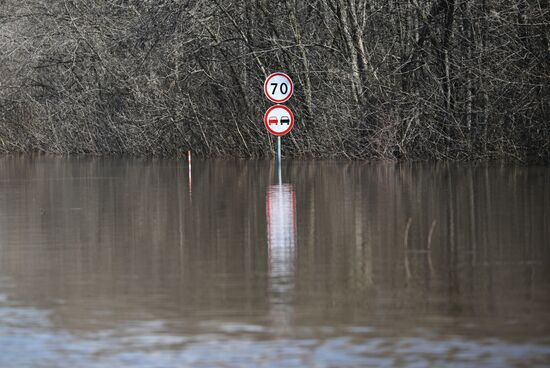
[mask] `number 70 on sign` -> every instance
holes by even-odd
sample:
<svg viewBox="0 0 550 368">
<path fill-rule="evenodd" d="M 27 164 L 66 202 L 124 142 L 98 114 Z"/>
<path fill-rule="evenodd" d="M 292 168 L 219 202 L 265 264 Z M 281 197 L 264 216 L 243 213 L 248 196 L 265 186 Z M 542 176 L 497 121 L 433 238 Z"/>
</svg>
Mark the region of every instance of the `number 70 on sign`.
<svg viewBox="0 0 550 368">
<path fill-rule="evenodd" d="M 264 86 L 264 92 L 268 99 L 276 103 L 281 103 L 285 102 L 292 96 L 294 87 L 292 81 L 289 76 L 283 73 L 273 73 L 265 79 Z"/>
</svg>

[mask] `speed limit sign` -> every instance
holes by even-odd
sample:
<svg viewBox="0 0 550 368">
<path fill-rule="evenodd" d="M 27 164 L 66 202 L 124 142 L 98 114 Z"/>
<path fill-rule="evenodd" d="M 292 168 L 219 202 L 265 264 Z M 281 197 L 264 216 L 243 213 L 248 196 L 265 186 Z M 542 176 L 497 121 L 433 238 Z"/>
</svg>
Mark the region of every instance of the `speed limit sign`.
<svg viewBox="0 0 550 368">
<path fill-rule="evenodd" d="M 279 73 L 274 73 L 268 76 L 264 83 L 264 92 L 268 99 L 276 103 L 282 103 L 288 100 L 292 96 L 294 87 L 292 81 L 289 76 L 283 73 L 277 72 Z"/>
</svg>

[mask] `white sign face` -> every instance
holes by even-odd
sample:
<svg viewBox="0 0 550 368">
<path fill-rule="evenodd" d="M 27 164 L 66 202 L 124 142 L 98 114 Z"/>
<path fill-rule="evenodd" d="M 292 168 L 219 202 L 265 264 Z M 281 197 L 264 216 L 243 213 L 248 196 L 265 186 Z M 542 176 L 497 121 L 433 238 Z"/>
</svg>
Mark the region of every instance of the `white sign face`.
<svg viewBox="0 0 550 368">
<path fill-rule="evenodd" d="M 290 109 L 283 105 L 275 105 L 268 109 L 264 116 L 264 124 L 267 130 L 272 134 L 277 136 L 281 136 L 286 134 L 292 130 L 294 123 L 294 116 Z"/>
<path fill-rule="evenodd" d="M 292 81 L 289 76 L 283 73 L 274 73 L 267 77 L 264 83 L 264 92 L 268 99 L 276 103 L 282 103 L 288 100 L 292 96 L 294 87 Z"/>
</svg>

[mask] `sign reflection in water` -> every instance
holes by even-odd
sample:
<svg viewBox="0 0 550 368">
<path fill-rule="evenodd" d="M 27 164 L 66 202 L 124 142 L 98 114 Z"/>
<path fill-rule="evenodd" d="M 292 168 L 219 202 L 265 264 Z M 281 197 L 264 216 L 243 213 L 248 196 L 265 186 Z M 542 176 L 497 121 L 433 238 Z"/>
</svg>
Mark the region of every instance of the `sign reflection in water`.
<svg viewBox="0 0 550 368">
<path fill-rule="evenodd" d="M 272 317 L 277 326 L 288 326 L 290 321 L 292 309 L 292 294 L 294 287 L 294 279 L 296 260 L 296 198 L 293 186 L 289 184 L 270 186 L 267 191 L 266 200 L 267 224 L 269 283 L 270 302 L 272 307 Z"/>
</svg>

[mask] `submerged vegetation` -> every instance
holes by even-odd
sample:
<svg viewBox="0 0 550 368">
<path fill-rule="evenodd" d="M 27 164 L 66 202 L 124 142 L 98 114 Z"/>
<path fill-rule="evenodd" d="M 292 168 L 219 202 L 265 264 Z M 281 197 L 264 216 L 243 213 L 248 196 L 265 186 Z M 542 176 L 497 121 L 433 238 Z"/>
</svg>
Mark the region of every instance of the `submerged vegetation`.
<svg viewBox="0 0 550 368">
<path fill-rule="evenodd" d="M 294 130 L 283 141 L 286 155 L 318 157 L 444 159 L 503 158 L 548 160 L 550 156 L 550 11 L 549 0 L 279 0 L 164 0 L 154 1 L 120 0 L 0 0 L 0 152 L 35 152 L 150 155 L 176 155 L 190 148 L 202 155 L 263 156 L 273 149 L 273 140 L 264 129 L 261 116 L 270 104 L 263 95 L 263 80 L 270 72 L 283 71 L 292 76 L 297 87 L 289 104 L 297 118 Z"/>
</svg>

